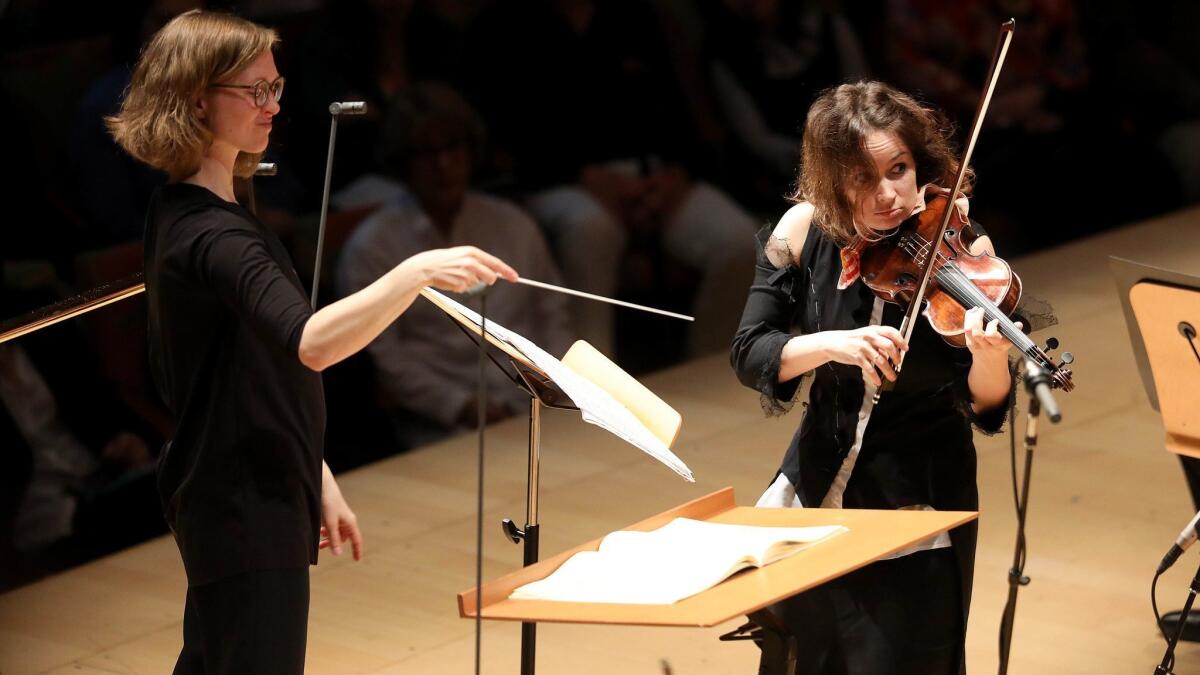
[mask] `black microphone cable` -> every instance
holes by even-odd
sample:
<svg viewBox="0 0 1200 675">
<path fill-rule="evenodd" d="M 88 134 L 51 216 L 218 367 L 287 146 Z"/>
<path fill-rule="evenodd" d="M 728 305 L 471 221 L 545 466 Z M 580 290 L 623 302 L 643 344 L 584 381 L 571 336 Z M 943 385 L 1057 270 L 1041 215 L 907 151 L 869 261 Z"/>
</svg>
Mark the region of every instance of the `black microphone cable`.
<svg viewBox="0 0 1200 675">
<path fill-rule="evenodd" d="M 1159 579 L 1164 571 L 1161 566 L 1153 576 L 1150 592 L 1152 610 L 1154 613 L 1156 623 L 1165 642 L 1170 645 L 1170 638 L 1167 633 L 1157 606 L 1156 593 L 1156 587 Z M 1168 667 L 1173 669 L 1173 664 L 1174 656 L 1172 653 Z"/>
<path fill-rule="evenodd" d="M 1173 546 L 1171 550 L 1157 568 L 1152 580 L 1150 591 L 1151 606 L 1154 613 L 1156 623 L 1165 642 L 1170 646 L 1171 638 L 1167 633 L 1157 605 L 1157 584 L 1164 571 L 1178 558 L 1177 547 Z M 1197 349 L 1196 343 L 1197 331 L 1188 321 L 1181 321 L 1177 327 L 1180 334 L 1187 342 L 1199 364 L 1200 362 L 1200 353 Z M 1169 656 L 1166 666 L 1169 671 L 1174 669 L 1174 652 L 1172 651 Z M 1186 619 L 1181 615 L 1180 620 Z"/>
</svg>

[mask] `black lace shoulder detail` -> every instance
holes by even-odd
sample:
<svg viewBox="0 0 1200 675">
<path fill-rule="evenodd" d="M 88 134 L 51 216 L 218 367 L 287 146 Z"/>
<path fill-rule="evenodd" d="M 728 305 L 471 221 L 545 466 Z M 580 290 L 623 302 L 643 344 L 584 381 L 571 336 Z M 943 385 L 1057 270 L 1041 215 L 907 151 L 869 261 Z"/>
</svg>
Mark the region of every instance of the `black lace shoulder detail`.
<svg viewBox="0 0 1200 675">
<path fill-rule="evenodd" d="M 795 263 L 798 257 L 788 238 L 775 238 L 772 226 L 768 224 L 759 230 L 756 238 L 758 245 L 758 263 L 762 272 L 767 272 L 766 283 L 779 291 L 786 300 L 789 312 L 793 312 L 803 297 L 807 284 L 804 270 Z M 755 383 L 755 388 L 760 394 L 760 404 L 766 416 L 773 417 L 781 416 L 791 411 L 797 400 L 806 374 L 785 383 L 778 382 L 783 347 L 791 336 L 784 334 L 777 334 L 770 349 L 772 356 L 763 363 Z"/>
</svg>

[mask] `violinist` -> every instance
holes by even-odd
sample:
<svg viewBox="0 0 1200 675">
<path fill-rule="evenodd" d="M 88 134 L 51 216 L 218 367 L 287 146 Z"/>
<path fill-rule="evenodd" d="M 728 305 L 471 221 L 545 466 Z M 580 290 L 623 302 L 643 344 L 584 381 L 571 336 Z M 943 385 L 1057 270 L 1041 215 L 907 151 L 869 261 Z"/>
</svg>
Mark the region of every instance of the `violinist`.
<svg viewBox="0 0 1200 675">
<path fill-rule="evenodd" d="M 907 343 L 898 329 L 904 310 L 875 296 L 859 276 L 859 256 L 926 207 L 926 201 L 954 184 L 959 163 L 951 151 L 949 132 L 940 115 L 884 83 L 860 82 L 829 89 L 814 102 L 807 115 L 795 202 L 770 232 L 762 232 L 756 274 L 732 348 L 730 360 L 742 383 L 760 392 L 768 415 L 789 410 L 805 379 L 809 380 L 807 411 L 760 506 L 938 510 L 977 510 L 976 461 L 972 427 L 994 434 L 1003 426 L 1013 388 L 1008 359 L 1009 344 L 979 308 L 965 312 L 965 350 L 950 346 L 923 320 Z M 956 673 L 965 670 L 964 646 L 977 532 L 973 522 L 923 542 L 827 584 L 785 600 L 776 608 L 799 641 L 800 673 Z M 954 204 L 960 226 L 976 235 L 970 253 L 991 252 L 991 242 L 978 224 L 966 220 L 966 199 Z M 886 380 L 895 385 L 873 404 L 874 395 Z"/>
<path fill-rule="evenodd" d="M 157 386 L 178 421 L 174 436 L 160 455 L 157 480 L 164 511 L 180 551 L 188 583 L 183 622 L 183 644 L 174 673 L 303 673 L 309 600 L 309 566 L 326 545 L 338 556 L 347 544 L 356 560 L 362 556 L 362 537 L 356 520 L 323 458 L 324 398 L 320 371 L 362 349 L 410 305 L 424 285 L 458 292 L 501 277 L 516 281 L 516 272 L 498 259 L 471 246 L 423 252 L 400 262 L 362 290 L 314 312 L 281 240 L 236 200 L 233 178 L 250 176 L 267 143 L 285 84 L 271 54 L 278 40 L 275 32 L 228 14 L 194 10 L 176 17 L 151 39 L 138 61 L 120 111 L 107 122 L 117 142 L 135 158 L 168 174 L 168 183 L 153 196 L 146 223 L 145 266 L 151 365 Z"/>
</svg>

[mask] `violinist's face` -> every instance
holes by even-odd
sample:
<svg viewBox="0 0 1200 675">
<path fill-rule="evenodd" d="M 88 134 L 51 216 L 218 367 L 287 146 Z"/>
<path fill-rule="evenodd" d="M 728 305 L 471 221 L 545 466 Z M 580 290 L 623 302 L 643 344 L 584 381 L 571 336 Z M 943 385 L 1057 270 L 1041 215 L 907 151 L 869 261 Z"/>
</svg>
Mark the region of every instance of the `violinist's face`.
<svg viewBox="0 0 1200 675">
<path fill-rule="evenodd" d="M 865 147 L 869 159 L 875 168 L 873 177 L 863 172 L 851 175 L 845 194 L 851 206 L 855 221 L 876 231 L 887 231 L 895 228 L 904 221 L 916 206 L 920 197 L 916 183 L 916 171 L 913 157 L 909 149 L 899 137 L 892 132 L 875 130 L 866 137 Z"/>
</svg>

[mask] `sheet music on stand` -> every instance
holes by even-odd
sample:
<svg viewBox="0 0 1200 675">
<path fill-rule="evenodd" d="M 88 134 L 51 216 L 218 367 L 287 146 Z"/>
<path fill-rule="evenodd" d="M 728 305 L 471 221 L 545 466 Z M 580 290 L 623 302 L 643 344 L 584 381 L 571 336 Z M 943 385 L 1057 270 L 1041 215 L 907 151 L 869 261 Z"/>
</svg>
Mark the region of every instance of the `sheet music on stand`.
<svg viewBox="0 0 1200 675">
<path fill-rule="evenodd" d="M 641 450 L 668 467 L 689 482 L 695 482 L 691 470 L 627 408 L 619 402 L 607 391 L 580 375 L 529 340 L 489 319 L 487 323 L 487 339 L 507 354 L 543 372 L 567 394 L 579 409 L 585 422 L 602 428 Z M 478 313 L 443 294 L 426 287 L 420 294 L 478 335 L 482 332 L 482 320 Z"/>
</svg>

